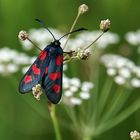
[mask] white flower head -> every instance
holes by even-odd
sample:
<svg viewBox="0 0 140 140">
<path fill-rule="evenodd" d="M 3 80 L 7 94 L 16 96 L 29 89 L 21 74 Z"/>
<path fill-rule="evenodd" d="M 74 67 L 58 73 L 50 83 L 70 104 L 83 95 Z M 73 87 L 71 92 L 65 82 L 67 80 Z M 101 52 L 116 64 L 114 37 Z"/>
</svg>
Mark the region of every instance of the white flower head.
<svg viewBox="0 0 140 140">
<path fill-rule="evenodd" d="M 70 101 L 72 105 L 80 105 L 82 102 L 82 100 L 78 98 L 74 97 L 73 97 L 69 99 L 71 100 Z"/>
<path fill-rule="evenodd" d="M 124 57 L 119 55 L 110 54 L 106 54 L 101 57 L 101 61 L 105 66 L 107 69 L 107 73 L 108 75 L 113 77 L 115 82 L 120 85 L 123 85 L 128 86 L 128 85 L 134 88 L 139 88 L 140 86 L 140 67 L 136 65 L 135 64 L 135 63 L 127 58 Z"/>
<path fill-rule="evenodd" d="M 122 77 L 129 78 L 131 76 L 131 72 L 130 69 L 126 68 L 127 67 L 123 67 L 118 70 L 119 75 L 124 76 Z"/>
<path fill-rule="evenodd" d="M 83 14 L 88 11 L 88 6 L 85 4 L 81 4 L 83 5 L 80 5 L 78 10 L 79 14 Z"/>
<path fill-rule="evenodd" d="M 81 98 L 86 100 L 90 98 L 90 94 L 87 92 L 80 92 L 80 96 Z"/>
<path fill-rule="evenodd" d="M 110 24 L 111 24 L 109 19 L 105 19 L 107 20 L 102 20 L 100 24 L 100 28 L 103 32 L 107 32 L 110 28 Z"/>
<path fill-rule="evenodd" d="M 32 89 L 32 91 L 35 99 L 36 98 L 38 100 L 40 100 L 40 97 L 42 93 L 42 89 L 40 84 L 35 85 Z"/>
<path fill-rule="evenodd" d="M 75 86 L 79 87 L 81 84 L 80 80 L 77 78 L 71 78 L 70 80 L 70 84 Z"/>
<path fill-rule="evenodd" d="M 131 80 L 131 83 L 132 87 L 139 88 L 140 86 L 140 79 L 134 78 Z"/>
<path fill-rule="evenodd" d="M 125 36 L 125 38 L 129 44 L 130 43 L 132 45 L 137 46 L 135 45 L 140 45 L 140 30 L 138 30 L 134 32 L 132 31 L 128 32 Z"/>
<path fill-rule="evenodd" d="M 110 76 L 115 76 L 117 73 L 116 69 L 114 68 L 107 68 L 107 74 Z"/>
<path fill-rule="evenodd" d="M 83 91 L 90 92 L 88 91 L 94 87 L 94 84 L 90 82 L 84 81 L 86 82 L 83 82 L 81 89 Z"/>
<path fill-rule="evenodd" d="M 140 140 L 140 133 L 137 131 L 135 130 L 130 132 L 130 136 L 132 140 Z"/>
<path fill-rule="evenodd" d="M 72 92 L 68 90 L 67 89 L 64 93 L 64 94 L 66 97 L 70 97 L 73 96 L 73 92 Z"/>
<path fill-rule="evenodd" d="M 114 79 L 117 84 L 121 85 L 125 84 L 126 80 L 124 77 L 120 76 L 116 76 Z"/>
</svg>

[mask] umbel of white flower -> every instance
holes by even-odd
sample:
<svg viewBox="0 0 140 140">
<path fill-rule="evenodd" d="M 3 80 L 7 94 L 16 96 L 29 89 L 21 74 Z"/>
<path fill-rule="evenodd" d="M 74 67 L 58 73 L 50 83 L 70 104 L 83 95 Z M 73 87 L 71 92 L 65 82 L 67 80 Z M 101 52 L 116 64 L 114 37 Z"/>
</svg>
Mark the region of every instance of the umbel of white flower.
<svg viewBox="0 0 140 140">
<path fill-rule="evenodd" d="M 106 54 L 101 57 L 101 61 L 105 66 L 107 69 L 107 74 L 112 77 L 113 77 L 114 80 L 117 84 L 122 85 L 123 85 L 135 88 L 140 88 L 140 66 L 136 66 L 135 63 L 127 58 L 123 57 L 119 55 L 110 54 Z"/>
<path fill-rule="evenodd" d="M 84 100 L 88 100 L 90 97 L 90 92 L 91 90 L 94 86 L 94 84 L 90 82 L 84 81 L 86 82 L 81 82 L 79 78 L 73 77 L 75 78 L 69 78 L 65 75 L 64 74 L 63 81 L 63 95 L 62 102 L 67 105 L 70 106 L 80 105 L 83 101 Z"/>
<path fill-rule="evenodd" d="M 21 66 L 31 64 L 32 57 L 30 57 L 23 53 L 19 53 L 19 52 L 13 49 L 7 48 L 9 47 L 3 47 L 5 48 L 1 48 L 0 51 L 0 74 L 5 75 L 7 75 L 15 73 L 20 70 L 20 68 Z"/>
</svg>

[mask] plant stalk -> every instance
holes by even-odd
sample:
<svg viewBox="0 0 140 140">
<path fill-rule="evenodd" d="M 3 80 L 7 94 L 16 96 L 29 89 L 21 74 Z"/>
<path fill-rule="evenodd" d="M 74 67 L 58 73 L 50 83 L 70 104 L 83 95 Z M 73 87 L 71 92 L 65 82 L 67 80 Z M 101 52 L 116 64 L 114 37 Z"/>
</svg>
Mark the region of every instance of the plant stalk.
<svg viewBox="0 0 140 140">
<path fill-rule="evenodd" d="M 73 31 L 74 28 L 77 22 L 79 17 L 80 17 L 80 13 L 78 12 L 76 17 L 73 23 L 69 32 Z M 64 45 L 63 50 L 65 49 L 69 39 L 71 35 L 70 33 L 67 37 L 66 41 Z"/>
<path fill-rule="evenodd" d="M 96 42 L 105 32 L 102 32 L 91 44 L 87 46 L 84 50 L 86 50 Z"/>
<path fill-rule="evenodd" d="M 60 132 L 60 127 L 59 129 L 58 121 L 56 116 L 56 112 L 55 105 L 51 105 L 50 115 L 52 119 L 54 130 L 55 130 L 56 140 L 62 140 Z"/>
</svg>

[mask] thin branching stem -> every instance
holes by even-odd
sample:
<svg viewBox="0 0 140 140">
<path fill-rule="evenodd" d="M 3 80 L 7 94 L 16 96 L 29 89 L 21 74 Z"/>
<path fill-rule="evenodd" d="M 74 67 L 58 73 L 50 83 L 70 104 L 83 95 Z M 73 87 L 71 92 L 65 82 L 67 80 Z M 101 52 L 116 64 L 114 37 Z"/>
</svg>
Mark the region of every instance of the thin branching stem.
<svg viewBox="0 0 140 140">
<path fill-rule="evenodd" d="M 41 53 L 42 49 L 41 49 L 29 38 L 26 39 L 34 45 L 34 47 L 36 47 Z"/>
<path fill-rule="evenodd" d="M 96 42 L 105 32 L 102 32 L 91 44 L 87 46 L 84 50 L 86 50 Z"/>
<path fill-rule="evenodd" d="M 78 12 L 76 17 L 73 23 L 69 32 L 73 31 L 74 28 L 77 22 L 79 17 L 80 17 L 80 13 Z M 69 39 L 71 35 L 70 33 L 67 37 L 66 41 L 64 45 L 63 50 L 65 49 Z"/>
</svg>

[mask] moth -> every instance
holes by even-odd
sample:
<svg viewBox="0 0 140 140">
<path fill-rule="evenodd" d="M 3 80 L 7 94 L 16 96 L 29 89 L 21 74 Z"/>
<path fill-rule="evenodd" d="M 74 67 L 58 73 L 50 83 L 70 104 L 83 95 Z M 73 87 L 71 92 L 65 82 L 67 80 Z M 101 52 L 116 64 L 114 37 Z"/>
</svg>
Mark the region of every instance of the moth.
<svg viewBox="0 0 140 140">
<path fill-rule="evenodd" d="M 54 40 L 53 42 L 52 42 L 48 45 L 42 51 L 31 66 L 30 67 L 21 80 L 19 86 L 19 92 L 24 94 L 29 92 L 33 90 L 31 89 L 36 86 L 38 84 L 40 84 L 48 99 L 51 103 L 56 104 L 60 101 L 62 94 L 62 86 L 63 68 L 63 54 L 69 52 L 64 52 L 62 48 L 61 47 L 60 39 L 69 34 L 83 30 L 87 30 L 84 28 L 80 28 L 64 35 L 59 39 L 56 39 L 52 33 L 49 29 L 50 28 L 45 27 L 43 22 L 41 20 L 37 19 L 35 20 L 39 22 L 50 32 Z"/>
</svg>

